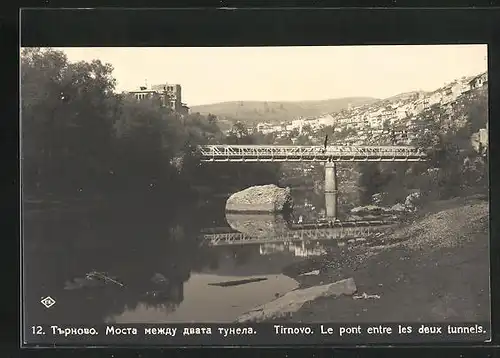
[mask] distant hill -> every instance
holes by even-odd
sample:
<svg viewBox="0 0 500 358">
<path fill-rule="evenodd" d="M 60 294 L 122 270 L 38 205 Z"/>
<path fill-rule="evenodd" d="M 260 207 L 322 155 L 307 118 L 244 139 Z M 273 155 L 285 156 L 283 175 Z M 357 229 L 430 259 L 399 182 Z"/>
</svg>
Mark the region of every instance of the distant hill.
<svg viewBox="0 0 500 358">
<path fill-rule="evenodd" d="M 417 97 L 420 95 L 425 95 L 429 93 L 422 91 L 413 91 L 411 92 L 401 93 L 397 95 L 387 98 L 384 100 L 392 102 L 409 100 L 413 98 Z"/>
<path fill-rule="evenodd" d="M 314 101 L 280 102 L 248 101 L 241 101 L 225 102 L 191 107 L 191 112 L 194 113 L 198 112 L 205 115 L 210 113 L 216 115 L 219 119 L 219 123 L 222 129 L 228 129 L 235 121 L 240 121 L 250 127 L 260 122 L 267 122 L 275 124 L 283 122 L 289 122 L 298 117 L 310 117 L 317 116 L 328 113 L 338 112 L 349 107 L 349 105 L 356 106 L 374 103 L 379 99 L 364 97 L 349 97 L 343 98 Z"/>
</svg>

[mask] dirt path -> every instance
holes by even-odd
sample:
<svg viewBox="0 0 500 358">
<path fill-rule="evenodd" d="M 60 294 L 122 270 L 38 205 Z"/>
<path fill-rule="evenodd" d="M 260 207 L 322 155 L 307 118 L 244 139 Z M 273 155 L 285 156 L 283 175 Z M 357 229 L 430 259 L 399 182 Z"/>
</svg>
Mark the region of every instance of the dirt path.
<svg viewBox="0 0 500 358">
<path fill-rule="evenodd" d="M 306 305 L 288 320 L 296 322 L 392 322 L 399 321 L 418 322 L 447 321 L 451 322 L 468 321 L 488 321 L 490 312 L 489 289 L 489 267 L 488 202 L 477 198 L 469 198 L 437 202 L 426 211 L 412 224 L 397 230 L 383 246 L 360 249 L 354 251 L 341 253 L 322 263 L 321 274 L 313 279 L 325 283 L 344 278 L 353 277 L 358 288 L 358 294 L 380 295 L 378 299 L 355 299 L 346 296 L 335 299 L 320 299 Z"/>
</svg>

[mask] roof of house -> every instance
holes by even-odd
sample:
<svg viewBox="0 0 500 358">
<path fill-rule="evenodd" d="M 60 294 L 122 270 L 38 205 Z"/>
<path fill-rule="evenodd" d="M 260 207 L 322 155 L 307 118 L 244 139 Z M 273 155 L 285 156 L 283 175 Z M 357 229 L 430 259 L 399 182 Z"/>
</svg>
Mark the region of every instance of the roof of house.
<svg viewBox="0 0 500 358">
<path fill-rule="evenodd" d="M 146 90 L 138 89 L 140 90 L 130 91 L 128 92 L 133 94 L 137 93 L 157 93 L 157 91 L 150 89 L 144 89 Z"/>
<path fill-rule="evenodd" d="M 487 72 L 484 72 L 472 78 L 469 82 L 470 83 L 477 81 L 478 79 L 482 77 L 486 77 L 487 80 Z"/>
</svg>

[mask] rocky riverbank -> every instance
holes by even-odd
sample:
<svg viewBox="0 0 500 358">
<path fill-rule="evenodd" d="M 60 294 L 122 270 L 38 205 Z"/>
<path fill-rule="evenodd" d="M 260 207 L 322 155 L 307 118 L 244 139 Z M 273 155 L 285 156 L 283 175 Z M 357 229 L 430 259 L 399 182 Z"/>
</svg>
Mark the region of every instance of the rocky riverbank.
<svg viewBox="0 0 500 358">
<path fill-rule="evenodd" d="M 357 288 L 357 295 L 332 298 L 323 298 L 307 303 L 287 320 L 293 322 L 385 322 L 406 321 L 410 322 L 465 321 L 485 321 L 489 319 L 490 306 L 489 293 L 489 204 L 485 197 L 472 197 L 433 202 L 421 210 L 410 223 L 400 227 L 376 246 L 346 248 L 325 257 L 311 261 L 309 267 L 303 267 L 303 271 L 318 270 L 319 274 L 311 276 L 301 282 L 302 287 L 324 284 L 353 277 Z"/>
</svg>

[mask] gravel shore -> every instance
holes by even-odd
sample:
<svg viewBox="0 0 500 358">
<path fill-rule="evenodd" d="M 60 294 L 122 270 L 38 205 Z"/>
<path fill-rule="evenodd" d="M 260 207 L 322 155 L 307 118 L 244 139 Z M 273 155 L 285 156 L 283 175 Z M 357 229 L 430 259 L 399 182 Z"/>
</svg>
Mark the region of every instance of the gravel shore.
<svg viewBox="0 0 500 358">
<path fill-rule="evenodd" d="M 424 209 L 409 223 L 397 229 L 380 244 L 343 250 L 319 261 L 310 263 L 309 269 L 319 269 L 321 273 L 300 284 L 306 286 L 331 282 L 353 276 L 358 289 L 357 295 L 367 294 L 360 299 L 349 297 L 319 299 L 304 306 L 290 318 L 291 322 L 432 322 L 489 321 L 490 311 L 489 278 L 489 202 L 480 197 L 469 197 L 436 202 Z"/>
</svg>

